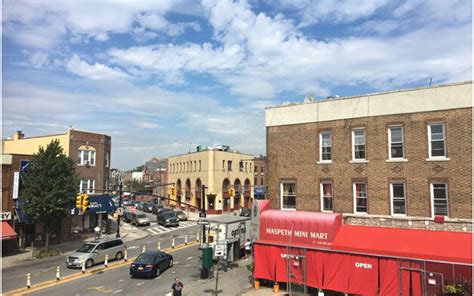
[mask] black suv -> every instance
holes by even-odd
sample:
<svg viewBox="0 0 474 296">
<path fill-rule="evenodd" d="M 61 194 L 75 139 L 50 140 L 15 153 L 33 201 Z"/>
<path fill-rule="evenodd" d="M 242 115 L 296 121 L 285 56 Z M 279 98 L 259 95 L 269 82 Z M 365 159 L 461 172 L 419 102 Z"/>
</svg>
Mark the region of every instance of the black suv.
<svg viewBox="0 0 474 296">
<path fill-rule="evenodd" d="M 179 226 L 179 220 L 175 212 L 171 211 L 159 211 L 157 214 L 157 220 L 158 224 L 165 226 Z"/>
</svg>

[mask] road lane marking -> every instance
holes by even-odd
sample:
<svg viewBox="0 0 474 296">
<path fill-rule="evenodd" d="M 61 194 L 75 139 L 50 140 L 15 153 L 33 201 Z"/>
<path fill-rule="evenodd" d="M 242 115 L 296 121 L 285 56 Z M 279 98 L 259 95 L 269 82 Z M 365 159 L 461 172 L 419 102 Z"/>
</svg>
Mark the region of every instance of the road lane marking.
<svg viewBox="0 0 474 296">
<path fill-rule="evenodd" d="M 136 285 L 139 286 L 145 283 L 143 282 L 141 282 Z"/>
<path fill-rule="evenodd" d="M 157 235 L 155 234 L 160 234 L 156 232 L 152 229 L 150 228 L 148 229 L 147 230 L 151 232 L 151 233 Z"/>
<path fill-rule="evenodd" d="M 123 291 L 121 290 L 116 290 L 118 291 L 113 292 L 113 294 L 118 293 Z"/>
<path fill-rule="evenodd" d="M 100 289 L 104 287 L 105 286 L 100 286 L 95 288 Z"/>
<path fill-rule="evenodd" d="M 131 247 L 127 247 L 127 249 L 136 249 L 139 247 L 137 246 L 129 246 Z"/>
<path fill-rule="evenodd" d="M 125 280 L 121 279 L 118 281 L 121 282 Z"/>
<path fill-rule="evenodd" d="M 191 257 L 189 257 L 185 260 L 189 260 L 193 258 L 192 255 Z"/>
</svg>

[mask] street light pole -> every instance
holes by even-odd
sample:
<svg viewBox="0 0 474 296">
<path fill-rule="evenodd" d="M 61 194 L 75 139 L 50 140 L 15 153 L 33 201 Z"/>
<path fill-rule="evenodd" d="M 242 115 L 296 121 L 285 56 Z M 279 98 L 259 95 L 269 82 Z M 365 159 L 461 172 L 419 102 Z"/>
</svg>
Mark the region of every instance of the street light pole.
<svg viewBox="0 0 474 296">
<path fill-rule="evenodd" d="M 205 194 L 205 190 L 206 186 L 204 185 L 202 185 L 202 205 L 201 209 L 204 217 L 206 217 L 205 202 L 206 195 Z M 205 230 L 205 226 L 203 223 L 202 227 L 203 239 L 203 244 L 207 243 L 206 242 Z"/>
<path fill-rule="evenodd" d="M 118 186 L 119 188 L 118 195 L 119 193 L 119 208 L 123 207 L 122 206 L 122 191 L 123 185 L 121 181 L 120 182 Z M 120 225 L 121 215 L 117 214 L 117 230 L 116 237 L 119 238 L 120 236 Z"/>
</svg>

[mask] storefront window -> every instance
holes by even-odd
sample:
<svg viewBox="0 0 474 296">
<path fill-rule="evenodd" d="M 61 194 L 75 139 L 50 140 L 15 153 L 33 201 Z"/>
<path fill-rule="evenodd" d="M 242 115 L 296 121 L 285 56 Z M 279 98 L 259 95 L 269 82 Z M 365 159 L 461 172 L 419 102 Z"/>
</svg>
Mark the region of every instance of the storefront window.
<svg viewBox="0 0 474 296">
<path fill-rule="evenodd" d="M 295 210 L 296 208 L 296 193 L 295 189 L 296 185 L 294 182 L 283 182 L 280 184 L 281 198 L 281 208 L 284 209 L 291 209 Z"/>
</svg>

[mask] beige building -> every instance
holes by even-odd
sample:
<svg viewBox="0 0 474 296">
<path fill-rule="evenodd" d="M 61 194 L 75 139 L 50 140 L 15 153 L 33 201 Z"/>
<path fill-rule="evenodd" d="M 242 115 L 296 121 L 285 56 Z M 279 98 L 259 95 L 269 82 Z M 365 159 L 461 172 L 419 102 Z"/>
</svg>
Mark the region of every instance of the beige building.
<svg viewBox="0 0 474 296">
<path fill-rule="evenodd" d="M 307 102 L 266 108 L 267 156 L 267 185 L 272 207 L 284 210 L 304 210 L 343 213 L 347 224 L 375 225 L 446 230 L 471 231 L 472 227 L 472 81 L 460 83 L 385 92 L 352 97 L 323 99 L 316 102 Z"/>
<path fill-rule="evenodd" d="M 184 208 L 186 204 L 192 206 L 191 210 L 195 210 L 202 207 L 202 186 L 205 185 L 206 203 L 205 207 L 207 213 L 216 214 L 238 210 L 243 207 L 250 207 L 253 196 L 253 172 L 254 168 L 252 155 L 230 150 L 228 146 L 218 146 L 214 146 L 205 148 L 198 146 L 196 152 L 174 156 L 168 158 L 168 183 L 173 183 L 176 190 L 176 197 L 171 197 L 172 199 L 176 198 L 175 204 L 180 204 Z M 233 187 L 235 194 L 234 198 L 230 196 L 230 189 Z"/>
</svg>

